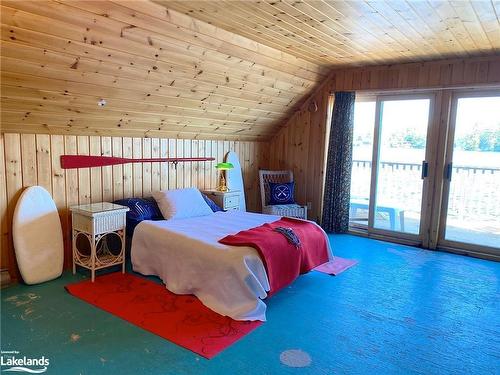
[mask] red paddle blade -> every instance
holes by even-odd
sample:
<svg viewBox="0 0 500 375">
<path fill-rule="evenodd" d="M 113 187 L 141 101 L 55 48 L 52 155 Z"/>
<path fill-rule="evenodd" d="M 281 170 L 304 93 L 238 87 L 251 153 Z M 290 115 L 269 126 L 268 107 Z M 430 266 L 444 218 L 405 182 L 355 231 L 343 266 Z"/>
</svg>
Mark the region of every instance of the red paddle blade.
<svg viewBox="0 0 500 375">
<path fill-rule="evenodd" d="M 103 156 L 79 155 L 62 155 L 60 160 L 61 162 L 61 168 L 66 169 L 107 166 L 129 163 L 132 160 L 124 158 Z"/>
</svg>

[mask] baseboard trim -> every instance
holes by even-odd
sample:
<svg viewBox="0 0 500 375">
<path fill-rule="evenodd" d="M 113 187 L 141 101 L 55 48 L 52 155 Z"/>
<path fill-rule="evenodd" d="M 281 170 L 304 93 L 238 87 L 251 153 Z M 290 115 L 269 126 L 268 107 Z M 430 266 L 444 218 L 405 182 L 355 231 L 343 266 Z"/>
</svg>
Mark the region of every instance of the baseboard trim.
<svg viewBox="0 0 500 375">
<path fill-rule="evenodd" d="M 422 243 L 418 240 L 414 240 L 389 236 L 383 234 L 373 233 L 369 233 L 365 230 L 360 229 L 351 227 L 348 232 L 348 234 L 356 235 L 357 236 L 364 237 L 372 239 L 377 240 L 394 243 L 411 246 L 417 247 L 421 247 Z"/>
<path fill-rule="evenodd" d="M 493 254 L 477 251 L 462 249 L 449 246 L 438 246 L 436 250 L 446 252 L 477 258 L 493 261 L 500 262 L 500 255 Z"/>
<path fill-rule="evenodd" d="M 1 269 L 0 272 L 0 287 L 3 288 L 8 286 L 11 284 L 11 280 L 10 275 L 7 269 Z"/>
<path fill-rule="evenodd" d="M 421 243 L 409 240 L 375 234 L 369 234 L 366 230 L 362 230 L 357 228 L 350 228 L 348 232 L 350 234 L 362 237 L 394 243 L 422 248 L 426 250 L 433 251 L 438 251 L 451 253 L 466 256 L 482 259 L 500 262 L 500 255 L 499 255 L 477 251 L 462 249 L 450 246 L 439 246 L 435 249 L 431 249 L 423 247 Z"/>
</svg>

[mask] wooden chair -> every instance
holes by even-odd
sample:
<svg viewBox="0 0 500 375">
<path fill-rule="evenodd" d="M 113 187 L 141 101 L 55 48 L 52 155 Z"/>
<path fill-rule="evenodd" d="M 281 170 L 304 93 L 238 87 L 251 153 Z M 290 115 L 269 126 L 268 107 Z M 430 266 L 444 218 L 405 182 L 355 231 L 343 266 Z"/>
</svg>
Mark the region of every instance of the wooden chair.
<svg viewBox="0 0 500 375">
<path fill-rule="evenodd" d="M 262 206 L 262 213 L 303 219 L 307 219 L 307 207 L 296 204 L 274 205 L 268 205 L 270 198 L 270 191 L 269 184 L 270 182 L 277 183 L 284 183 L 293 182 L 293 171 L 281 171 L 259 170 L 259 174 Z"/>
</svg>

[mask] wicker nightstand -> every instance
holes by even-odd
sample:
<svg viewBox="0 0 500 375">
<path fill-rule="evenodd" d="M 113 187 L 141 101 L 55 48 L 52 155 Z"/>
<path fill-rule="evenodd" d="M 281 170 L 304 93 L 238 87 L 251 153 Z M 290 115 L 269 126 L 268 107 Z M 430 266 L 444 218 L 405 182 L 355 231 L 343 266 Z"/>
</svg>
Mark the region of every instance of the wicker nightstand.
<svg viewBox="0 0 500 375">
<path fill-rule="evenodd" d="M 126 213 L 130 208 L 123 206 L 104 202 L 70 207 L 72 214 L 72 239 L 73 261 L 73 273 L 75 273 L 77 265 L 91 270 L 91 280 L 94 281 L 95 277 L 95 271 L 99 269 L 121 264 L 123 274 L 125 271 L 125 239 Z M 116 236 L 120 243 L 116 249 L 110 249 L 108 246 L 108 236 Z M 77 247 L 86 239 L 89 246 L 87 253 Z"/>
<path fill-rule="evenodd" d="M 239 190 L 235 190 L 223 192 L 216 190 L 206 190 L 202 192 L 205 194 L 224 210 L 240 210 L 240 205 L 241 193 Z"/>
</svg>

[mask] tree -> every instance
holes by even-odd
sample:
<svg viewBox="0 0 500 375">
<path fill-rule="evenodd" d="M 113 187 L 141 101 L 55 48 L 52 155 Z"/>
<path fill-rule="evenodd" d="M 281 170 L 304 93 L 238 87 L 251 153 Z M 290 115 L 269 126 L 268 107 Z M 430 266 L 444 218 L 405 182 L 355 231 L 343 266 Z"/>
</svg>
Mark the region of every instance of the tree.
<svg viewBox="0 0 500 375">
<path fill-rule="evenodd" d="M 417 149 L 421 149 L 425 148 L 426 143 L 426 139 L 422 134 L 418 134 L 415 129 L 409 129 L 408 131 L 403 138 L 404 142 L 410 146 L 410 148 Z"/>
</svg>

